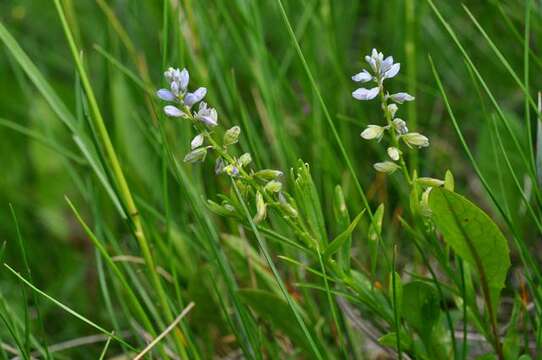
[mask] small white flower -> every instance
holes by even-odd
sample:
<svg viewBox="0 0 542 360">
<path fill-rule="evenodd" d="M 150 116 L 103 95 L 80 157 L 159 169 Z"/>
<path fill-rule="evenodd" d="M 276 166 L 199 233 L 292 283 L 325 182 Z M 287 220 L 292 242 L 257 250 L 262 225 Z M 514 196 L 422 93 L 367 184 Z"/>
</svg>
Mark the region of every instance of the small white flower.
<svg viewBox="0 0 542 360">
<path fill-rule="evenodd" d="M 172 117 L 185 117 L 186 115 L 185 113 L 176 107 L 171 105 L 167 105 L 163 109 L 166 115 Z"/>
<path fill-rule="evenodd" d="M 363 71 L 353 76 L 352 75 L 352 80 L 358 82 L 364 83 L 369 81 L 372 80 L 373 76 L 366 70 L 363 70 Z"/>
<path fill-rule="evenodd" d="M 201 87 L 192 93 L 186 93 L 183 100 L 184 104 L 189 107 L 202 100 L 205 96 L 207 92 L 207 90 L 205 87 Z"/>
<path fill-rule="evenodd" d="M 189 163 L 191 163 L 202 162 L 205 158 L 207 154 L 207 148 L 203 147 L 202 148 L 198 148 L 194 150 L 187 154 L 184 158 L 184 162 Z"/>
<path fill-rule="evenodd" d="M 388 155 L 392 160 L 397 161 L 399 160 L 401 153 L 401 151 L 395 147 L 388 147 L 387 150 Z"/>
<path fill-rule="evenodd" d="M 398 109 L 397 105 L 395 104 L 389 104 L 387 107 L 387 109 L 391 116 L 391 118 L 394 118 L 396 113 Z"/>
<path fill-rule="evenodd" d="M 392 94 L 390 97 L 393 101 L 399 104 L 401 104 L 405 102 L 406 101 L 407 102 L 415 100 L 415 97 L 414 97 L 409 94 L 405 92 L 398 92 L 400 93 Z"/>
<path fill-rule="evenodd" d="M 387 58 L 382 61 L 381 69 L 381 73 L 386 73 L 392 67 L 393 63 L 393 58 L 392 56 L 388 56 Z"/>
<path fill-rule="evenodd" d="M 390 174 L 394 172 L 398 169 L 399 169 L 399 165 L 396 164 L 390 161 L 383 161 L 385 162 L 380 162 L 373 165 L 375 170 L 383 173 Z"/>
<path fill-rule="evenodd" d="M 399 118 L 397 118 L 392 121 L 394 127 L 399 134 L 403 135 L 407 133 L 408 133 L 408 128 L 405 121 Z"/>
<path fill-rule="evenodd" d="M 401 136 L 401 137 L 406 144 L 410 147 L 414 146 L 419 147 L 428 147 L 429 145 L 429 139 L 425 136 L 421 134 L 416 132 L 411 132 L 413 133 L 408 133 Z"/>
<path fill-rule="evenodd" d="M 176 96 L 170 91 L 166 89 L 159 89 L 156 94 L 161 99 L 165 101 L 172 101 L 176 100 Z"/>
<path fill-rule="evenodd" d="M 368 125 L 368 126 L 360 135 L 363 139 L 368 140 L 376 139 L 380 141 L 383 135 L 385 128 L 377 125 Z"/>
<path fill-rule="evenodd" d="M 198 134 L 200 135 L 195 136 L 191 142 L 191 149 L 194 149 L 200 147 L 203 143 L 204 138 L 203 134 Z"/>
<path fill-rule="evenodd" d="M 375 98 L 378 95 L 379 91 L 379 87 L 373 87 L 375 88 L 368 89 L 364 88 L 360 88 L 354 91 L 352 94 L 353 97 L 358 100 L 371 100 Z"/>
<path fill-rule="evenodd" d="M 375 73 L 377 72 L 376 62 L 375 58 L 374 60 L 371 56 L 365 56 L 365 60 L 369 65 L 372 71 Z"/>
<path fill-rule="evenodd" d="M 383 79 L 387 79 L 395 77 L 399 72 L 400 68 L 400 63 L 396 63 L 392 65 L 386 72 L 382 73 L 382 77 Z"/>
<path fill-rule="evenodd" d="M 185 67 L 181 72 L 177 80 L 179 84 L 180 88 L 183 92 L 185 92 L 188 86 L 189 80 L 189 74 Z"/>
<path fill-rule="evenodd" d="M 195 114 L 195 118 L 208 126 L 212 127 L 217 126 L 218 122 L 218 116 L 216 110 L 213 108 L 208 107 L 206 103 L 205 102 L 201 102 L 199 106 L 198 112 Z"/>
</svg>

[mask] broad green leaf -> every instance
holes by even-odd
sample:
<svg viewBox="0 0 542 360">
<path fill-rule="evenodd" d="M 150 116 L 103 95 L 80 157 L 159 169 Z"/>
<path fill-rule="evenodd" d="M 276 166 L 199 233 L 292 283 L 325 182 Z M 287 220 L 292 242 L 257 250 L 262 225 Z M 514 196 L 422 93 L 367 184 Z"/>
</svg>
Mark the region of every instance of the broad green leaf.
<svg viewBox="0 0 542 360">
<path fill-rule="evenodd" d="M 291 309 L 286 301 L 272 293 L 257 289 L 241 289 L 237 291 L 242 301 L 249 306 L 262 318 L 270 322 L 274 327 L 282 332 L 290 338 L 295 344 L 304 348 L 310 351 L 310 346 L 307 341 L 305 336 L 298 325 L 296 327 L 296 322 Z M 307 316 L 302 313 L 302 315 Z"/>
<path fill-rule="evenodd" d="M 504 286 L 508 269 L 510 265 L 509 251 L 507 242 L 501 231 L 486 213 L 461 195 L 436 187 L 431 193 L 429 202 L 433 215 L 433 219 L 438 229 L 443 235 L 445 240 L 459 256 L 476 268 L 480 275 L 485 277 L 489 287 L 494 291 L 500 291 Z"/>
<path fill-rule="evenodd" d="M 418 332 L 421 337 L 425 340 L 429 337 L 434 326 L 438 322 L 440 313 L 439 298 L 436 290 L 432 285 L 419 281 L 413 281 L 403 286 L 403 292 L 402 313 L 404 318 L 409 325 Z"/>
<path fill-rule="evenodd" d="M 349 240 L 352 233 L 358 224 L 362 217 L 365 211 L 365 209 L 360 212 L 348 227 L 345 231 L 338 235 L 326 248 L 323 254 L 324 258 L 327 258 L 339 250 L 344 243 Z"/>
</svg>

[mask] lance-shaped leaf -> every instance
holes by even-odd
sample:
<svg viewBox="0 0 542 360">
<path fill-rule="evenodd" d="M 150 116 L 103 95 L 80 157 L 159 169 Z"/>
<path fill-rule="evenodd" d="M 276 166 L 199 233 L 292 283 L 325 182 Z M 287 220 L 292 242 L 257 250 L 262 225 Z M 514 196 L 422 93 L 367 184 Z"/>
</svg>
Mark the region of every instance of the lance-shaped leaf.
<svg viewBox="0 0 542 360">
<path fill-rule="evenodd" d="M 433 219 L 438 229 L 443 235 L 445 240 L 459 256 L 476 268 L 483 282 L 485 280 L 491 290 L 499 292 L 504 286 L 507 272 L 510 265 L 509 251 L 507 241 L 498 227 L 487 214 L 471 202 L 462 196 L 441 188 L 434 188 L 431 193 L 429 202 L 433 215 Z"/>
<path fill-rule="evenodd" d="M 323 254 L 324 258 L 327 258 L 339 250 L 344 243 L 349 240 L 352 233 L 361 219 L 365 211 L 365 209 L 360 212 L 348 227 L 348 228 L 336 237 L 326 248 Z"/>
</svg>

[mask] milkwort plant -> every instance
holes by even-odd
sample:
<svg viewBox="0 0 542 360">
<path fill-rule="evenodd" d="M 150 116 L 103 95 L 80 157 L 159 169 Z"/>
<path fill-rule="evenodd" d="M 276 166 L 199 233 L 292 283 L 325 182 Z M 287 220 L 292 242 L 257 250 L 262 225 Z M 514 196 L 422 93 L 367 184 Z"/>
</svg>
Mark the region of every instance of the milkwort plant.
<svg viewBox="0 0 542 360">
<path fill-rule="evenodd" d="M 352 235 L 364 212 L 351 219 L 340 186 L 336 187 L 334 212 L 343 232 L 330 239 L 317 193 L 310 175 L 309 166 L 302 162 L 291 174 L 294 191 L 293 195 L 286 191 L 280 170 L 251 168 L 252 158 L 248 152 L 237 156 L 233 146 L 238 143 L 241 130 L 237 125 L 224 131 L 220 141 L 218 113 L 203 101 L 208 89 L 200 87 L 192 93 L 188 91 L 189 71 L 170 68 L 164 74 L 169 88 L 157 90 L 157 97 L 169 103 L 162 109 L 167 116 L 190 121 L 197 134 L 190 143 L 190 151 L 183 157 L 186 163 L 203 162 L 209 153 L 215 154 L 215 175 L 226 174 L 231 180 L 230 194 L 219 194 L 220 202 L 208 200 L 208 208 L 216 214 L 234 219 L 254 233 L 277 282 L 278 286 L 304 335 L 301 339 L 292 335 L 308 351 L 320 358 L 324 340 L 313 334 L 287 290 L 259 233 L 304 253 L 304 263 L 283 254 L 282 259 L 309 271 L 313 277 L 306 277 L 306 283 L 298 286 L 319 289 L 326 293 L 337 340 L 344 347 L 351 339 L 342 319 L 349 305 L 337 301 L 336 294 L 352 300 L 372 319 L 372 325 L 381 333 L 380 344 L 394 349 L 400 358 L 405 354 L 418 358 L 440 358 L 458 357 L 469 352 L 466 338 L 462 339 L 462 348 L 458 349 L 455 332 L 460 313 L 465 330 L 470 318 L 474 319 L 473 326 L 485 336 L 499 358 L 504 359 L 502 345 L 498 333 L 495 307 L 509 263 L 506 241 L 496 226 L 478 207 L 453 192 L 454 182 L 451 171 L 447 171 L 444 180 L 430 177 L 418 177 L 416 169 L 409 169 L 405 160 L 406 149 L 427 148 L 430 140 L 420 133 L 409 130 L 407 122 L 399 117 L 399 106 L 416 98 L 405 92 L 389 93 L 385 84 L 400 72 L 400 64 L 374 49 L 365 59 L 370 68 L 352 76 L 355 82 L 374 83 L 374 87 L 357 89 L 352 94 L 355 99 L 365 101 L 379 98 L 384 124 L 371 124 L 360 134 L 363 139 L 386 143 L 386 153 L 389 159 L 375 163 L 373 167 L 377 171 L 391 175 L 400 170 L 410 191 L 410 224 L 403 216 L 399 219 L 412 242 L 420 253 L 430 273 L 429 278 L 419 275 L 404 285 L 395 268 L 395 258 L 386 262 L 389 267 L 388 291 L 383 291 L 377 278 L 376 261 L 382 236 L 384 205 L 380 206 L 370 220 L 367 238 L 371 249 L 370 275 L 351 265 Z M 296 240 L 272 230 L 273 222 L 268 219 L 273 211 L 285 222 Z M 480 309 L 474 289 L 476 282 L 480 284 L 486 308 Z M 497 270 L 488 258 L 488 250 L 502 261 Z M 442 249 L 441 238 L 457 255 L 451 258 Z M 490 235 L 492 246 L 479 239 L 481 229 Z M 455 302 L 455 310 L 441 307 L 449 301 Z M 434 270 L 431 258 L 436 259 L 440 268 Z M 436 272 L 442 272 L 450 283 L 445 282 Z M 472 220 L 475 227 L 467 223 Z"/>
<path fill-rule="evenodd" d="M 394 331 L 381 339 L 396 349 L 401 359 L 402 351 L 417 358 L 464 358 L 468 357 L 467 325 L 471 324 L 478 331 L 493 345 L 494 356 L 500 359 L 510 358 L 510 353 L 505 354 L 498 325 L 497 311 L 499 304 L 499 295 L 504 285 L 510 262 L 507 241 L 497 226 L 482 210 L 465 198 L 454 193 L 454 180 L 451 170 L 447 171 L 443 180 L 430 177 L 418 177 L 417 170 L 407 167 L 403 145 L 412 150 L 429 147 L 429 139 L 420 133 L 409 130 L 407 122 L 398 116 L 399 106 L 406 102 L 414 101 L 415 97 L 405 92 L 388 93 L 386 85 L 388 80 L 396 76 L 400 70 L 400 63 L 395 63 L 392 56 L 386 57 L 374 48 L 370 55 L 364 56 L 369 68 L 353 76 L 351 80 L 361 83 L 375 83 L 371 88 L 360 87 L 351 94 L 354 98 L 361 101 L 368 101 L 378 98 L 383 115 L 384 124 L 371 124 L 360 133 L 363 139 L 386 143 L 388 160 L 377 162 L 373 166 L 376 171 L 390 175 L 400 170 L 410 191 L 410 223 L 402 217 L 398 217 L 410 240 L 419 252 L 431 276 L 425 279 L 416 274 L 417 279 L 403 285 L 395 272 L 395 262 L 391 265 L 390 300 L 394 314 Z M 455 331 L 458 322 L 454 320 L 461 311 L 463 327 L 462 349 L 458 348 Z M 478 306 L 476 284 L 480 285 L 484 305 L 484 311 Z M 384 208 L 383 203 L 377 211 L 377 225 L 380 230 Z M 433 267 L 430 256 L 438 262 L 441 277 Z M 455 303 L 455 310 L 441 307 L 450 300 Z M 440 240 L 444 241 L 455 256 L 443 250 Z M 518 312 L 522 305 L 517 301 L 514 306 Z M 441 312 L 445 313 L 445 322 L 440 321 Z M 444 323 L 448 329 L 448 336 L 444 336 Z M 516 329 L 509 330 L 509 336 L 514 336 Z M 514 318 L 510 321 L 515 326 L 518 319 Z M 408 329 L 414 330 L 414 335 Z"/>
</svg>

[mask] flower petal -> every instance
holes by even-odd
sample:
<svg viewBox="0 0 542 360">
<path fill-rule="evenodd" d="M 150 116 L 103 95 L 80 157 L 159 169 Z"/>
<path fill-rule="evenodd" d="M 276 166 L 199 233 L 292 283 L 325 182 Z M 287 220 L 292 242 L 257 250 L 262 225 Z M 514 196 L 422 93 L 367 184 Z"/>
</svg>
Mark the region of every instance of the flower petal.
<svg viewBox="0 0 542 360">
<path fill-rule="evenodd" d="M 187 93 L 184 98 L 184 104 L 190 107 L 204 98 L 208 90 L 204 87 L 200 87 L 193 93 Z"/>
<path fill-rule="evenodd" d="M 396 76 L 399 72 L 400 68 L 400 63 L 395 63 L 383 74 L 384 76 L 384 78 L 392 78 Z"/>
<path fill-rule="evenodd" d="M 384 173 L 390 174 L 394 172 L 398 169 L 399 169 L 399 165 L 389 161 L 385 161 L 383 162 L 379 162 L 374 164 L 373 166 L 375 170 Z"/>
<path fill-rule="evenodd" d="M 369 81 L 373 78 L 371 74 L 365 70 L 363 70 L 363 71 L 353 76 L 352 75 L 352 80 L 358 82 L 364 83 Z"/>
<path fill-rule="evenodd" d="M 368 140 L 376 139 L 380 140 L 382 137 L 385 128 L 377 125 L 368 125 L 368 126 L 360 135 L 363 139 Z"/>
<path fill-rule="evenodd" d="M 390 98 L 395 102 L 401 104 L 406 101 L 411 101 L 415 100 L 415 97 L 405 92 L 401 92 L 394 94 L 390 95 Z"/>
<path fill-rule="evenodd" d="M 176 98 L 174 94 L 170 91 L 166 89 L 159 89 L 156 94 L 159 98 L 165 101 L 174 101 Z"/>
<path fill-rule="evenodd" d="M 167 116 L 176 117 L 182 117 L 184 116 L 184 112 L 177 108 L 177 107 L 170 105 L 168 105 L 164 107 L 164 111 Z"/>
<path fill-rule="evenodd" d="M 179 85 L 182 90 L 186 90 L 187 87 L 189 82 L 189 74 L 186 68 L 183 68 L 181 72 L 180 73 Z"/>
<path fill-rule="evenodd" d="M 393 58 L 392 56 L 388 56 L 387 58 L 382 61 L 381 70 L 384 74 L 386 72 L 392 67 L 393 63 Z"/>
<path fill-rule="evenodd" d="M 364 88 L 360 88 L 354 91 L 352 94 L 353 97 L 358 100 L 371 100 L 375 98 L 378 95 L 379 91 L 379 87 L 373 87 L 375 88 L 368 89 Z"/>
<path fill-rule="evenodd" d="M 200 147 L 203 143 L 204 138 L 203 134 L 197 134 L 199 135 L 195 136 L 191 142 L 191 149 L 194 149 Z"/>
</svg>

